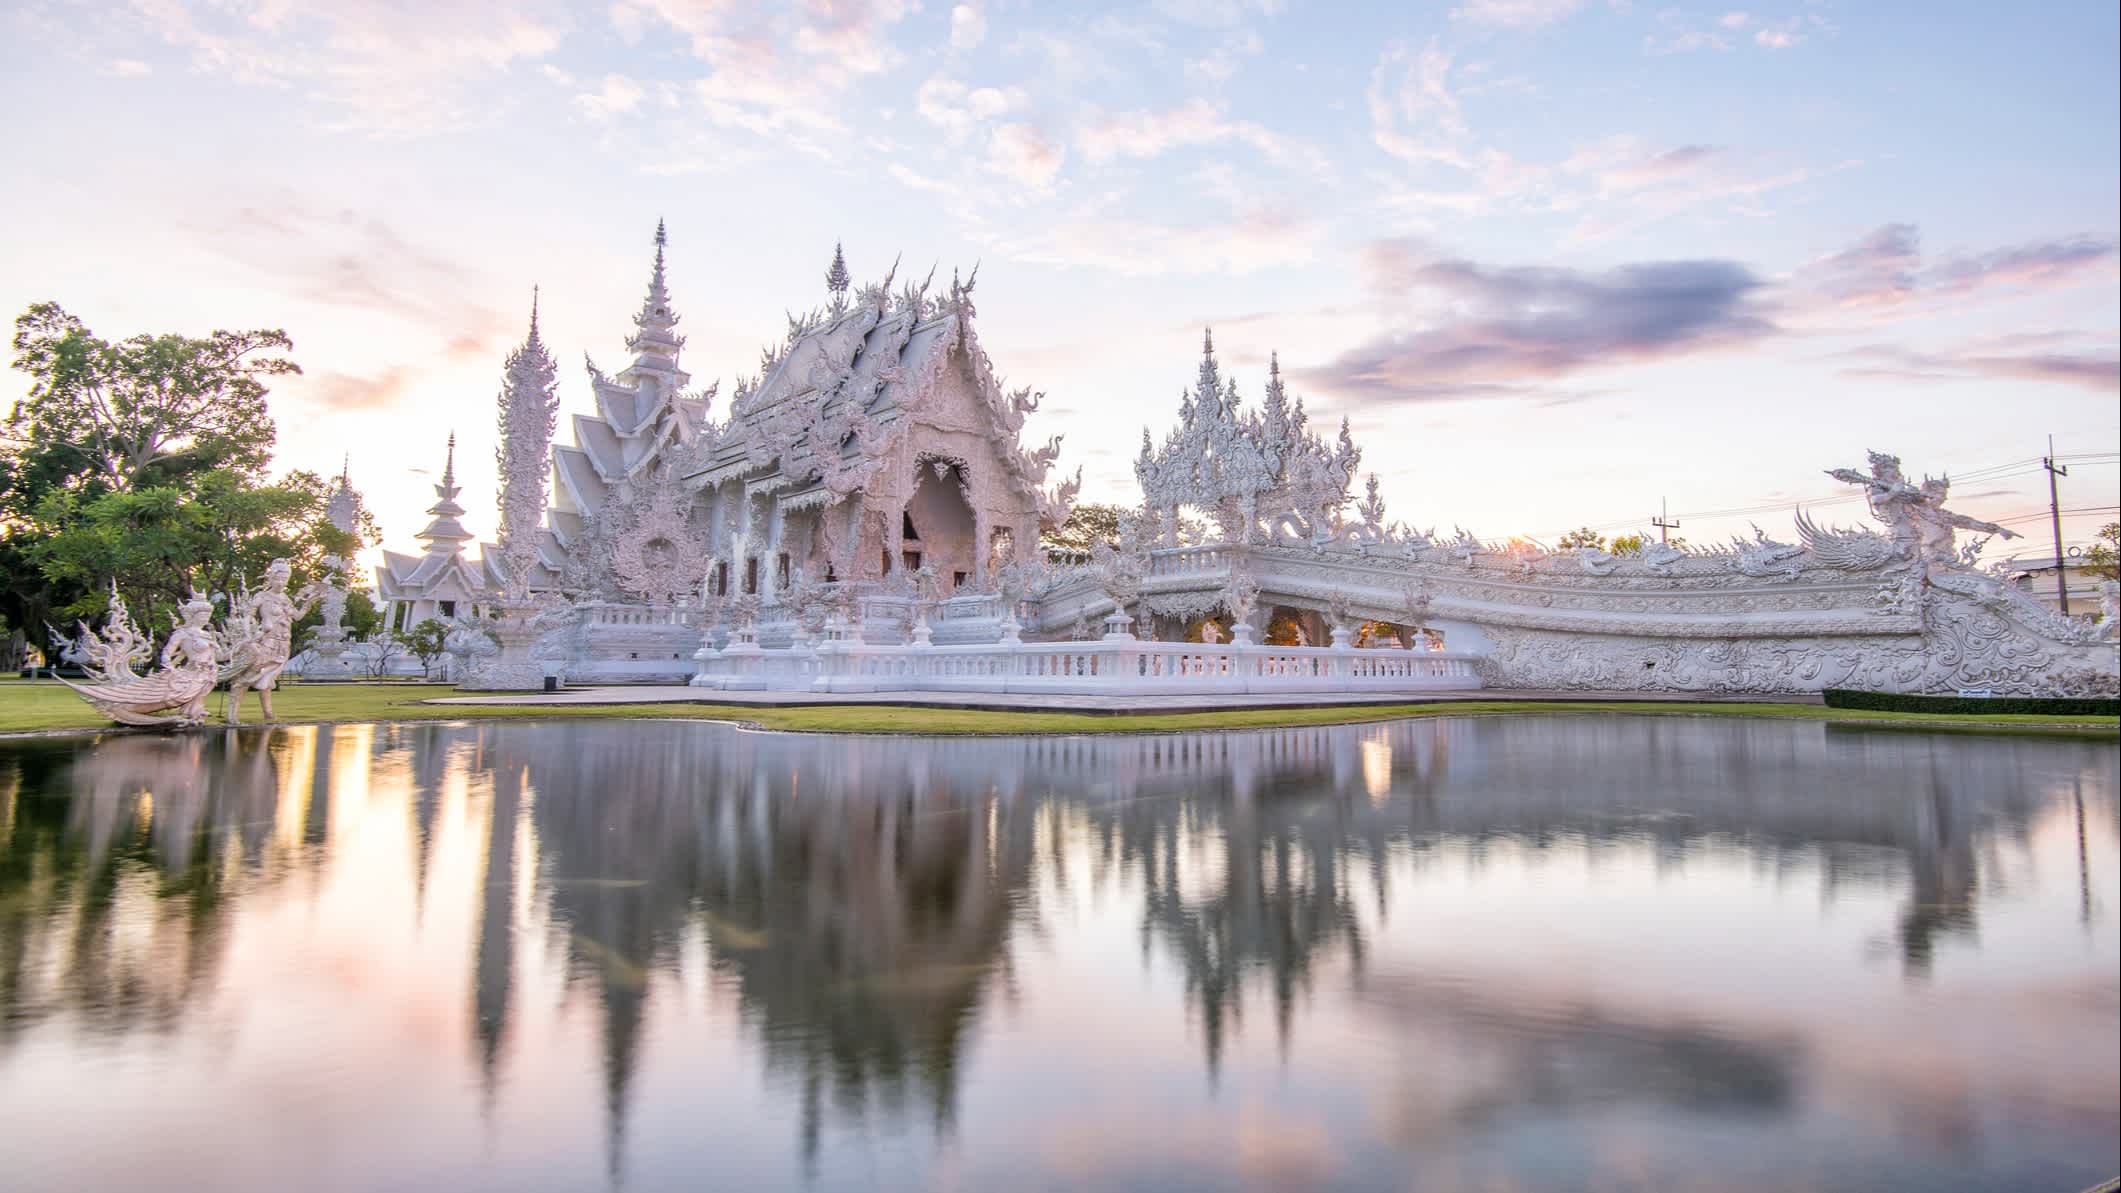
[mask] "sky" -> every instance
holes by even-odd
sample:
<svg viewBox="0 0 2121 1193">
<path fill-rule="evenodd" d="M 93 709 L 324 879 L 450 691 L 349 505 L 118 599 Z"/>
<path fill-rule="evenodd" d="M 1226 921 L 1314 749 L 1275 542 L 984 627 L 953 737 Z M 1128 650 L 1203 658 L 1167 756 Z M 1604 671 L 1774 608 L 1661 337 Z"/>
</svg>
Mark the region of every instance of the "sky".
<svg viewBox="0 0 2121 1193">
<path fill-rule="evenodd" d="M 820 305 L 835 242 L 860 280 L 978 268 L 979 335 L 1005 382 L 1045 391 L 1025 439 L 1065 435 L 1060 469 L 1085 468 L 1084 500 L 1138 501 L 1131 468 L 1145 425 L 1161 436 L 1195 372 L 1204 327 L 1245 399 L 1258 401 L 1271 351 L 1318 420 L 1349 419 L 1397 520 L 1550 542 L 1572 526 L 1641 530 L 1664 502 L 1694 542 L 1789 528 L 1792 502 L 1847 524 L 1864 511 L 1823 469 L 1862 466 L 1868 449 L 1956 478 L 1954 507 L 2027 533 L 1988 557 L 2047 549 L 2047 435 L 2072 471 L 2060 483 L 2067 540 L 2080 544 L 2117 515 L 2121 327 L 2121 43 L 2115 4 L 1656 4 L 1609 0 L 1303 5 L 1291 0 L 1167 0 L 1105 6 L 930 0 L 631 0 L 602 4 L 269 0 L 16 0 L 0 13 L 0 99 L 11 141 L 0 199 L 0 310 L 56 299 L 102 334 L 284 327 L 305 373 L 275 386 L 280 468 L 349 469 L 393 548 L 411 549 L 452 431 L 471 529 L 492 533 L 494 396 L 539 286 L 544 336 L 562 362 L 563 414 L 591 409 L 583 354 L 615 370 L 646 283 L 655 221 L 669 221 L 670 282 L 695 382 L 730 392 L 794 312 Z M 0 404 L 27 390 L 9 371 Z"/>
</svg>

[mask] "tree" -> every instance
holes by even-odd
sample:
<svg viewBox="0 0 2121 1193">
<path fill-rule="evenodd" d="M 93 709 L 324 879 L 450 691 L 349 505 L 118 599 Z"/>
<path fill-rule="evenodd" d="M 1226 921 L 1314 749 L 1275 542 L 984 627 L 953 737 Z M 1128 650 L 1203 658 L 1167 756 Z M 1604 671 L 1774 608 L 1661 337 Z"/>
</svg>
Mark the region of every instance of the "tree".
<svg viewBox="0 0 2121 1193">
<path fill-rule="evenodd" d="M 420 661 L 424 677 L 431 677 L 434 662 L 447 653 L 446 642 L 448 628 L 437 619 L 429 618 L 421 621 L 408 631 L 401 632 L 395 636 L 410 654 Z"/>
<path fill-rule="evenodd" d="M 299 372 L 292 362 L 269 353 L 291 347 L 281 330 L 216 331 L 204 338 L 140 335 L 112 344 L 55 303 L 38 303 L 16 320 L 13 364 L 31 378 L 30 390 L 6 417 L 7 442 L 0 444 L 0 617 L 41 637 L 43 625 L 100 613 L 112 581 L 146 625 L 160 624 L 193 587 L 228 594 L 276 558 L 289 558 L 299 585 L 317 574 L 326 555 L 352 556 L 374 532 L 372 520 L 362 519 L 353 534 L 342 534 L 322 519 L 330 491 L 320 477 L 301 471 L 269 483 L 265 476 L 276 433 L 266 407 L 266 378 Z"/>
<path fill-rule="evenodd" d="M 2082 567 L 2087 574 L 2101 580 L 2121 580 L 2121 523 L 2108 523 L 2099 529 L 2095 543 L 2084 550 L 2082 557 Z"/>
<path fill-rule="evenodd" d="M 1121 506 L 1111 504 L 1084 503 L 1075 505 L 1061 527 L 1041 533 L 1040 549 L 1047 554 L 1088 555 L 1096 543 L 1117 546 L 1121 518 L 1127 511 Z"/>
<path fill-rule="evenodd" d="M 17 457 L 15 483 L 35 503 L 48 488 L 125 490 L 195 472 L 223 469 L 259 474 L 268 462 L 275 431 L 266 407 L 264 378 L 300 372 L 294 362 L 264 353 L 292 348 L 283 330 L 217 331 L 203 339 L 174 335 L 137 335 L 115 344 L 94 336 L 81 321 L 54 302 L 34 303 L 16 322 L 14 367 L 32 377 L 31 389 L 7 419 L 10 437 L 25 445 Z"/>
<path fill-rule="evenodd" d="M 1564 550 L 1579 548 L 1601 550 L 1605 549 L 1606 542 L 1605 537 L 1587 526 L 1569 532 L 1559 540 L 1559 547 Z"/>
<path fill-rule="evenodd" d="M 1619 556 L 1628 556 L 1640 554 L 1647 544 L 1646 536 L 1638 532 L 1614 537 L 1608 548 L 1611 554 Z"/>
</svg>

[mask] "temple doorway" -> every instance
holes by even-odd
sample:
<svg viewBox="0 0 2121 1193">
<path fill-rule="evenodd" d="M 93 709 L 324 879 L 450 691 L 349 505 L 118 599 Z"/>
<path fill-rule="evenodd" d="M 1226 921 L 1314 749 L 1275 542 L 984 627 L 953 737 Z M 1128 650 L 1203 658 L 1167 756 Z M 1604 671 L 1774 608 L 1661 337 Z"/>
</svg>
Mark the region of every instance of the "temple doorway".
<svg viewBox="0 0 2121 1193">
<path fill-rule="evenodd" d="M 963 463 L 929 458 L 917 463 L 914 488 L 904 513 L 901 562 L 909 568 L 928 567 L 936 578 L 942 595 L 949 596 L 976 573 L 976 523 L 974 513 L 965 496 L 966 482 Z"/>
</svg>

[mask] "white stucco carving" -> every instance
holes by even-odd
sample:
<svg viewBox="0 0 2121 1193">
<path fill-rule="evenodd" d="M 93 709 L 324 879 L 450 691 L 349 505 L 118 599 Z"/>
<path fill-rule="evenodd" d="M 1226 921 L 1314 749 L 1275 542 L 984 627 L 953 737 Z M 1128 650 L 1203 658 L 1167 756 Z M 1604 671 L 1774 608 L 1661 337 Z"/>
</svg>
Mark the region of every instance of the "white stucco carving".
<svg viewBox="0 0 2121 1193">
<path fill-rule="evenodd" d="M 140 726 L 193 726 L 206 721 L 206 698 L 217 682 L 222 642 L 209 625 L 214 602 L 196 592 L 180 611 L 178 622 L 161 650 L 159 667 L 143 677 L 133 674 L 130 667 L 137 661 L 129 652 L 114 656 L 105 652 L 101 673 L 91 672 L 92 682 L 83 684 L 61 679 L 101 713 L 122 724 Z M 108 625 L 99 640 L 105 644 L 126 640 L 131 620 L 113 593 L 114 617 L 121 625 Z M 99 638 L 83 625 L 84 637 Z"/>
<path fill-rule="evenodd" d="M 291 597 L 287 592 L 292 567 L 286 559 L 272 561 L 257 591 L 241 593 L 232 606 L 224 635 L 227 660 L 220 676 L 229 684 L 225 715 L 229 724 L 239 723 L 242 698 L 247 690 L 258 695 L 263 721 L 273 721 L 271 694 L 291 655 L 292 626 L 324 596 L 324 586 L 313 582 Z"/>
</svg>

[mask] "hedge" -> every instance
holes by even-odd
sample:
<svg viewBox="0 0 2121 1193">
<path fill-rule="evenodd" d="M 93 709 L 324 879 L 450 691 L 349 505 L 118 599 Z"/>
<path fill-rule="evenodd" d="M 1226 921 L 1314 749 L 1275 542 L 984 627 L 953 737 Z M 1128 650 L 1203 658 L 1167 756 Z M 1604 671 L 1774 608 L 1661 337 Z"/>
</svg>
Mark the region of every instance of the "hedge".
<svg viewBox="0 0 2121 1193">
<path fill-rule="evenodd" d="M 1876 692 L 1828 688 L 1822 694 L 1827 707 L 1918 713 L 2016 714 L 2121 716 L 2121 698 L 1970 697 Z"/>
</svg>

